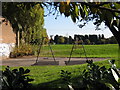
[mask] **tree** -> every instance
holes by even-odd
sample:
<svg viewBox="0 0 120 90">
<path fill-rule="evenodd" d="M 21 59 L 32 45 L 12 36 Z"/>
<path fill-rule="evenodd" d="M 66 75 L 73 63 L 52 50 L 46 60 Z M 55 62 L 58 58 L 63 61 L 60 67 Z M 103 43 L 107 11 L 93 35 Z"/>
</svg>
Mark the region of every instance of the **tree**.
<svg viewBox="0 0 120 90">
<path fill-rule="evenodd" d="M 68 37 L 64 37 L 64 44 L 69 44 L 69 38 Z"/>
<path fill-rule="evenodd" d="M 101 44 L 105 44 L 106 43 L 106 39 L 101 39 Z"/>
<path fill-rule="evenodd" d="M 23 25 L 22 24 L 23 28 L 24 32 L 23 30 L 24 33 L 23 34 L 24 37 L 22 38 L 24 38 L 26 43 L 30 43 L 39 44 L 44 36 L 45 37 L 47 38 L 44 38 L 43 44 L 47 43 L 48 42 L 47 37 L 48 37 L 46 31 L 46 30 L 47 29 L 43 28 L 44 24 L 44 16 L 43 18 L 44 14 L 44 9 L 40 7 L 39 3 L 38 5 L 37 3 L 34 7 L 29 10 L 26 11 L 25 14 L 28 13 L 28 15 L 21 17 L 19 18 L 23 18 L 23 21 L 20 22 L 22 22 L 21 25 L 23 22 L 27 22 Z M 25 28 L 26 27 L 28 28 Z"/>
<path fill-rule="evenodd" d="M 113 44 L 117 44 L 117 42 L 114 36 L 111 36 L 109 39 L 109 43 Z"/>
<path fill-rule="evenodd" d="M 42 36 L 42 32 L 45 32 L 44 27 L 43 29 L 44 24 L 44 20 L 43 15 L 44 17 L 44 12 L 43 8 L 42 8 L 40 3 L 35 3 L 31 2 L 33 3 L 21 2 L 3 2 L 2 5 L 2 11 L 3 11 L 2 13 L 3 17 L 10 21 L 11 24 L 13 28 L 15 33 L 16 33 L 16 41 L 17 43 L 15 44 L 19 45 L 21 39 L 22 42 L 23 40 L 27 43 L 35 42 L 36 40 L 39 41 L 40 41 L 40 39 L 43 35 Z"/>
<path fill-rule="evenodd" d="M 73 21 L 73 22 L 82 21 L 83 23 L 84 24 L 80 24 L 79 27 L 81 28 L 87 24 L 87 22 L 93 20 L 95 25 L 96 25 L 96 29 L 99 29 L 99 27 L 103 21 L 105 24 L 113 34 L 117 41 L 119 45 L 119 49 L 120 47 L 120 9 L 119 11 L 120 7 L 120 2 L 70 2 L 70 0 L 65 1 L 67 2 L 54 2 L 40 3 L 42 7 L 43 5 L 47 7 L 49 11 L 49 13 L 53 13 L 53 14 L 57 13 L 57 17 L 60 11 L 60 14 L 64 14 L 66 18 L 67 17 L 70 16 Z M 3 15 L 8 14 L 7 17 L 9 17 L 10 13 L 7 12 Z M 32 6 L 32 4 L 27 4 L 26 7 Z M 49 9 L 49 7 L 52 8 L 54 9 Z M 120 54 L 120 49 L 119 51 L 119 56 Z M 16 22 L 15 18 L 14 21 L 15 22 Z M 10 9 L 12 6 L 11 4 Z M 6 10 L 6 7 L 5 8 Z"/>
<path fill-rule="evenodd" d="M 95 20 L 94 25 L 95 23 L 97 30 L 98 28 L 103 21 L 105 24 L 110 30 L 113 34 L 118 42 L 119 46 L 120 44 L 120 23 L 119 25 L 120 19 L 119 21 L 120 17 L 120 3 L 118 2 L 70 2 L 70 0 L 67 0 L 67 2 L 58 2 L 44 3 L 40 3 L 40 7 L 41 6 L 45 5 L 43 6 L 49 7 L 50 5 L 50 7 L 54 6 L 54 10 L 57 12 L 61 12 L 60 13 L 65 15 L 66 17 L 71 16 L 71 20 L 72 18 L 73 22 L 76 22 L 78 20 L 80 20 L 89 21 L 94 19 Z M 15 12 L 16 10 L 19 15 L 21 13 L 19 13 L 21 9 L 22 8 L 17 8 L 15 7 L 20 7 L 20 6 L 24 7 L 26 6 L 27 10 L 28 9 L 33 6 L 37 4 L 35 3 L 7 3 L 7 4 L 6 6 L 3 2 L 3 16 L 6 16 L 8 19 L 9 20 L 13 23 L 17 22 L 16 21 L 15 19 L 13 20 L 9 18 L 12 16 L 9 16 L 10 14 L 15 18 L 18 16 L 14 14 L 17 12 Z M 86 23 L 85 21 L 83 25 L 78 25 L 81 27 L 85 25 Z M 12 8 L 10 11 L 11 6 Z M 12 12 L 12 13 L 10 12 L 11 10 Z M 50 13 L 52 13 L 51 10 Z M 9 6 L 9 10 L 8 8 Z M 14 11 L 13 9 L 14 7 Z"/>
<path fill-rule="evenodd" d="M 85 42 L 85 44 L 90 45 L 90 43 L 91 43 L 89 39 L 86 39 Z"/>
<path fill-rule="evenodd" d="M 119 46 L 119 56 L 120 54 L 120 2 L 70 2 L 70 0 L 65 1 L 67 2 L 55 2 L 54 4 L 50 4 L 54 6 L 56 11 L 60 10 L 59 11 L 60 13 L 65 15 L 65 17 L 71 16 L 71 20 L 72 18 L 73 22 L 77 22 L 77 20 L 84 22 L 82 23 L 84 24 L 80 24 L 79 27 L 81 28 L 87 24 L 87 22 L 93 20 L 95 25 L 96 25 L 96 29 L 100 30 L 99 26 L 100 26 L 102 22 L 105 23 L 105 24 L 109 29 L 112 33 L 117 41 Z M 119 58 L 120 60 L 120 55 Z"/>
<path fill-rule="evenodd" d="M 99 33 L 98 39 L 99 37 L 99 40 L 102 38 L 100 34 Z"/>
<path fill-rule="evenodd" d="M 94 42 L 96 44 L 98 40 L 97 35 L 89 35 L 89 38 L 90 42 Z"/>
<path fill-rule="evenodd" d="M 52 44 L 54 44 L 53 35 L 50 35 L 50 41 L 48 41 Z"/>
<path fill-rule="evenodd" d="M 105 39 L 104 36 L 104 34 L 102 34 L 101 39 Z"/>
<path fill-rule="evenodd" d="M 107 27 L 108 27 L 115 37 L 119 44 L 120 47 L 120 23 L 119 25 L 120 19 L 119 21 L 120 17 L 120 3 L 118 2 L 70 2 L 70 0 L 67 0 L 67 2 L 56 2 L 48 4 L 51 6 L 52 4 L 55 8 L 56 12 L 59 10 L 61 14 L 64 14 L 65 16 L 66 17 L 71 16 L 71 20 L 72 18 L 73 22 L 76 22 L 78 20 L 82 21 L 84 22 L 82 26 L 81 23 L 79 26 L 80 28 L 84 26 L 87 22 L 93 20 L 93 19 L 95 20 L 94 24 L 96 25 L 96 29 L 100 29 L 98 27 L 100 26 L 103 21 Z"/>
<path fill-rule="evenodd" d="M 58 39 L 58 44 L 64 44 L 65 40 L 66 39 L 62 36 L 59 36 Z"/>
<path fill-rule="evenodd" d="M 87 35 L 85 35 L 85 39 L 89 39 L 89 36 Z"/>
<path fill-rule="evenodd" d="M 71 36 L 69 36 L 69 44 L 72 44 L 73 42 L 73 40 Z"/>
<path fill-rule="evenodd" d="M 56 44 L 58 44 L 58 40 L 59 36 L 57 34 L 54 38 L 55 45 Z"/>
</svg>

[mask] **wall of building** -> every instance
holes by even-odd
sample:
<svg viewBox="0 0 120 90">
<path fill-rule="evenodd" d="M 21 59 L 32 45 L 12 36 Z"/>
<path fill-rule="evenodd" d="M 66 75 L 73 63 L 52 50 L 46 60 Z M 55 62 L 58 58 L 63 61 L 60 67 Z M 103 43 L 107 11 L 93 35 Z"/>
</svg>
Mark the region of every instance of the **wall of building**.
<svg viewBox="0 0 120 90">
<path fill-rule="evenodd" d="M 12 52 L 14 47 L 15 47 L 15 43 L 10 43 L 8 44 L 4 43 L 0 43 L 0 57 L 3 58 L 9 58 L 10 52 Z"/>
<path fill-rule="evenodd" d="M 1 30 L 2 34 L 0 34 L 0 39 L 2 43 L 16 43 L 16 34 L 14 33 L 12 28 L 9 22 L 3 22 L 1 25 Z"/>
<path fill-rule="evenodd" d="M 12 28 L 9 22 L 10 21 L 6 21 L 0 24 L 0 57 L 7 58 L 8 58 L 11 51 L 12 51 L 13 47 L 15 47 L 16 40 L 16 36 L 15 33 L 14 33 Z M 4 20 L 4 18 L 0 18 L 0 20 Z"/>
</svg>

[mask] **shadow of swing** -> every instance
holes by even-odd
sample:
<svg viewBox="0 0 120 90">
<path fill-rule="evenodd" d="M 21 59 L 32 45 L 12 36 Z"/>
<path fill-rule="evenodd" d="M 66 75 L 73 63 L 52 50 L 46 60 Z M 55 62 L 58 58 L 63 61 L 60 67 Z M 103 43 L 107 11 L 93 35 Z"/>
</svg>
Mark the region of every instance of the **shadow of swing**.
<svg viewBox="0 0 120 90">
<path fill-rule="evenodd" d="M 71 62 L 65 61 L 66 66 L 67 65 L 74 65 L 85 64 L 86 62 L 86 60 L 78 60 L 74 61 L 69 61 Z"/>
<path fill-rule="evenodd" d="M 59 61 L 54 62 L 56 61 L 38 61 L 38 62 L 32 65 L 32 66 L 37 65 L 41 65 L 39 66 L 46 65 L 59 65 Z"/>
<path fill-rule="evenodd" d="M 39 62 L 32 64 L 34 65 L 30 65 L 33 66 L 38 65 L 38 66 L 51 65 L 61 65 L 59 61 L 37 61 Z M 65 61 L 63 61 L 64 65 L 74 65 L 85 64 L 86 62 L 86 60 L 75 60 L 77 61 L 73 60 L 75 61 L 69 61 L 71 62 Z"/>
</svg>

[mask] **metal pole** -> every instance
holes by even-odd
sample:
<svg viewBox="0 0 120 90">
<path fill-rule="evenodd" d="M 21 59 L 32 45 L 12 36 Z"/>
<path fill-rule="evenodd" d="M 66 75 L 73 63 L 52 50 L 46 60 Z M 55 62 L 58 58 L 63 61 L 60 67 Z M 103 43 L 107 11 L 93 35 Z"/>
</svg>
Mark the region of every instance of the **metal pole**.
<svg viewBox="0 0 120 90">
<path fill-rule="evenodd" d="M 37 57 L 36 62 L 37 64 L 39 56 L 41 49 L 43 43 L 44 37 L 42 37 L 42 40 L 40 44 L 40 48 L 39 48 Z"/>
<path fill-rule="evenodd" d="M 85 49 L 83 45 L 83 41 L 82 44 L 82 48 L 83 48 L 86 59 L 87 60 L 88 60 Z M 82 40 L 81 36 L 80 39 Z"/>
<path fill-rule="evenodd" d="M 75 44 L 73 42 L 72 50 L 71 50 L 69 59 L 66 64 L 66 65 L 70 62 L 72 54 L 74 47 Z"/>
<path fill-rule="evenodd" d="M 53 58 L 55 62 L 56 64 L 56 62 L 52 49 L 50 45 L 50 43 L 48 43 L 48 44 L 50 48 L 50 50 L 52 54 Z"/>
</svg>

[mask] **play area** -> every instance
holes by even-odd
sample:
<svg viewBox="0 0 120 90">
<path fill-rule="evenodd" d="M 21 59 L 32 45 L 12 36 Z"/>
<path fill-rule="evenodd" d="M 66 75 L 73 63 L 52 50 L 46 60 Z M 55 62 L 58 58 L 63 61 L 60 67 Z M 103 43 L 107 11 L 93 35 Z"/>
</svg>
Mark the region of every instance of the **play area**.
<svg viewBox="0 0 120 90">
<path fill-rule="evenodd" d="M 84 42 L 83 42 L 80 44 L 77 43 L 79 42 L 77 38 L 75 41 L 75 44 L 74 42 L 72 46 L 71 44 L 71 48 L 68 53 L 68 56 L 64 57 L 58 56 L 56 56 L 56 52 L 58 52 L 54 50 L 54 47 L 53 49 L 50 43 L 47 44 L 49 45 L 43 45 L 43 41 L 45 38 L 46 37 L 42 38 L 42 42 L 39 45 L 38 52 L 37 50 L 37 55 L 35 56 L 27 56 L 15 58 L 9 58 L 2 61 L 2 65 L 15 66 L 30 66 L 41 65 L 39 66 L 48 65 L 61 65 L 59 66 L 72 65 L 82 64 L 86 63 L 86 60 L 90 60 L 92 59 L 94 61 L 98 61 L 107 59 L 109 58 L 91 58 L 89 57 L 88 59 L 86 52 L 86 50 L 84 46 Z M 73 57 L 73 54 L 77 54 L 76 53 L 80 56 L 78 57 Z M 81 57 L 81 54 L 85 56 L 83 57 Z M 60 51 L 62 49 L 61 47 Z M 82 40 L 81 37 L 80 39 Z"/>
<path fill-rule="evenodd" d="M 59 57 L 56 58 L 54 53 L 55 53 L 50 44 L 49 42 L 48 45 L 45 47 L 49 47 L 48 48 L 46 51 L 45 49 L 45 53 L 46 52 L 48 52 L 48 50 L 49 49 L 49 54 L 51 53 L 51 56 L 49 57 L 45 57 L 41 60 L 39 60 L 39 55 L 40 57 L 41 52 L 44 52 L 44 51 L 42 51 L 41 51 L 44 46 L 43 43 L 44 39 L 48 38 L 47 37 L 43 37 L 41 43 L 40 42 L 39 47 L 37 55 L 36 61 L 34 65 L 45 65 L 43 64 L 52 65 L 69 65 L 78 64 L 82 64 L 86 62 L 86 60 L 88 60 L 85 49 L 83 43 L 84 42 L 80 42 L 82 43 L 80 45 L 79 42 L 84 40 L 82 40 L 81 36 L 79 40 L 77 37 L 76 37 L 73 44 L 72 48 L 71 48 L 69 56 L 65 58 L 57 58 Z M 81 54 L 81 50 L 84 55 L 85 57 L 83 60 L 81 57 L 76 58 L 72 59 L 72 56 L 73 52 L 77 49 L 75 48 L 79 48 L 79 54 Z M 81 60 L 79 59 L 81 58 Z"/>
<path fill-rule="evenodd" d="M 56 57 L 55 60 L 56 58 L 56 63 L 53 59 L 53 58 L 39 57 L 39 60 L 36 64 L 36 57 L 30 56 L 26 56 L 28 57 L 15 58 L 11 58 L 3 60 L 2 61 L 2 65 L 7 66 L 33 66 L 38 65 L 42 66 L 49 65 L 54 65 L 65 66 L 66 65 L 65 62 L 67 62 L 69 58 L 62 58 Z M 86 58 L 72 58 L 68 65 L 75 65 L 82 64 L 86 63 Z M 104 60 L 109 58 L 88 58 L 91 60 L 92 59 L 94 61 L 99 61 Z"/>
</svg>

